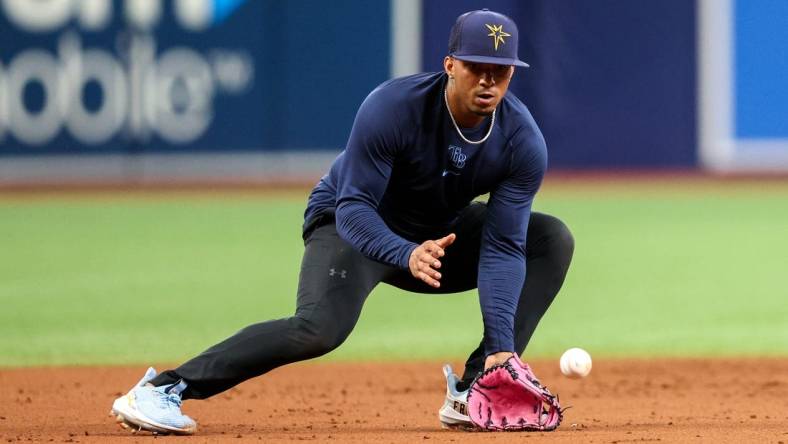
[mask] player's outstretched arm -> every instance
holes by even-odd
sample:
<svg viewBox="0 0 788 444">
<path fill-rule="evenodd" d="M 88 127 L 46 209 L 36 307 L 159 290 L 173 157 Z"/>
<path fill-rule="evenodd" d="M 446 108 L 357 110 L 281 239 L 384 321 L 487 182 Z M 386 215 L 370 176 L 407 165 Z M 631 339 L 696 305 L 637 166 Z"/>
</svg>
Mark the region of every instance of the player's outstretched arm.
<svg viewBox="0 0 788 444">
<path fill-rule="evenodd" d="M 414 277 L 423 281 L 429 285 L 436 288 L 440 287 L 441 274 L 438 270 L 441 266 L 440 258 L 445 255 L 445 249 L 455 241 L 456 235 L 452 233 L 438 240 L 427 240 L 417 247 L 412 251 L 409 260 L 409 269 Z"/>
</svg>

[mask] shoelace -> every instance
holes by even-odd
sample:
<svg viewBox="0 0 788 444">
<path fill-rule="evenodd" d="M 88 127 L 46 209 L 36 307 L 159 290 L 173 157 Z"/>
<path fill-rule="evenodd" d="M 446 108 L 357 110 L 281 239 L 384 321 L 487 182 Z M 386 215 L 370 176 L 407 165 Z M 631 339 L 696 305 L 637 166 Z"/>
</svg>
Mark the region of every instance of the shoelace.
<svg viewBox="0 0 788 444">
<path fill-rule="evenodd" d="M 174 405 L 178 410 L 182 404 L 182 400 L 180 396 L 172 393 L 168 394 L 163 392 L 159 392 L 160 396 L 157 396 L 158 401 L 160 407 L 166 409 L 170 408 Z"/>
</svg>

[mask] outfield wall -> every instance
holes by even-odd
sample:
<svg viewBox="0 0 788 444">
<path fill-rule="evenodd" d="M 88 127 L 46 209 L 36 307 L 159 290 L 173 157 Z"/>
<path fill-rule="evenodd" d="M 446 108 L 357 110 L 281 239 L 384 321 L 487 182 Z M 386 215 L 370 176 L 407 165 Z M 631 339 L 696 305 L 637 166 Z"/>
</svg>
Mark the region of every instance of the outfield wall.
<svg viewBox="0 0 788 444">
<path fill-rule="evenodd" d="M 720 171 L 788 171 L 788 2 L 781 0 L 700 0 L 699 43 L 699 106 L 700 112 L 699 130 L 700 136 L 698 148 L 702 167 Z"/>
<path fill-rule="evenodd" d="M 520 55 L 533 67 L 518 71 L 511 89 L 531 107 L 549 143 L 551 167 L 562 169 L 655 169 L 788 170 L 787 59 L 788 13 L 782 0 L 639 0 L 554 1 L 478 0 L 341 0 L 329 2 L 297 0 L 0 0 L 0 184 L 70 181 L 249 180 L 313 180 L 344 145 L 356 108 L 371 88 L 390 77 L 440 68 L 453 18 L 465 10 L 487 7 L 507 13 L 519 23 L 522 37 Z"/>
</svg>

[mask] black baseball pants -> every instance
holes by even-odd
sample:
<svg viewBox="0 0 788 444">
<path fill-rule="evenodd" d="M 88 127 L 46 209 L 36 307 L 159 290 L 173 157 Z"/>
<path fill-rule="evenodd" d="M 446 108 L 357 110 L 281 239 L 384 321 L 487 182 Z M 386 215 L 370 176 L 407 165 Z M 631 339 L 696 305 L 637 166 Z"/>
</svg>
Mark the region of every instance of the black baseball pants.
<svg viewBox="0 0 788 444">
<path fill-rule="evenodd" d="M 324 355 L 338 347 L 348 336 L 356 324 L 367 296 L 381 281 L 408 291 L 423 293 L 456 293 L 476 288 L 481 235 L 486 213 L 486 204 L 473 203 L 463 211 L 451 231 L 458 235 L 442 261 L 441 287 L 436 289 L 411 276 L 410 272 L 376 262 L 365 257 L 340 238 L 332 220 L 307 231 L 298 287 L 296 312 L 293 316 L 250 325 L 175 369 L 164 372 L 151 381 L 156 386 L 172 383 L 182 378 L 189 384 L 183 398 L 203 399 L 224 391 L 246 380 L 263 374 L 279 366 Z M 574 241 L 567 227 L 555 217 L 533 212 L 529 223 L 526 250 L 526 279 L 515 317 L 515 346 L 518 353 L 522 354 L 542 316 L 549 307 L 563 283 L 573 254 Z M 481 343 L 469 356 L 461 385 L 467 385 L 483 367 L 485 357 Z"/>
</svg>

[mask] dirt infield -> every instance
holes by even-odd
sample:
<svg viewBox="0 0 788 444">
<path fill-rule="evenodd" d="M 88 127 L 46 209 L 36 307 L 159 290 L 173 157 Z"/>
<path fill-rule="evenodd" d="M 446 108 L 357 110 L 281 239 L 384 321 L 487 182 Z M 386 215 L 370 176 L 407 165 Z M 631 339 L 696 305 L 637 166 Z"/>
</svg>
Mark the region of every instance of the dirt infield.
<svg viewBox="0 0 788 444">
<path fill-rule="evenodd" d="M 444 388 L 439 363 L 372 364 L 308 363 L 282 368 L 207 401 L 187 401 L 183 409 L 200 423 L 197 435 L 190 437 L 157 437 L 128 434 L 107 415 L 111 402 L 139 378 L 145 368 L 79 367 L 0 370 L 0 442 L 52 442 L 135 443 L 161 440 L 196 443 L 207 442 L 293 442 L 297 441 L 374 443 L 453 442 L 556 442 L 628 443 L 645 442 L 755 442 L 788 443 L 788 359 L 706 360 L 621 360 L 596 362 L 590 378 L 574 382 L 561 376 L 554 362 L 534 361 L 535 373 L 560 396 L 564 405 L 571 405 L 559 430 L 549 433 L 474 433 L 440 430 L 436 412 L 442 401 Z"/>
</svg>

